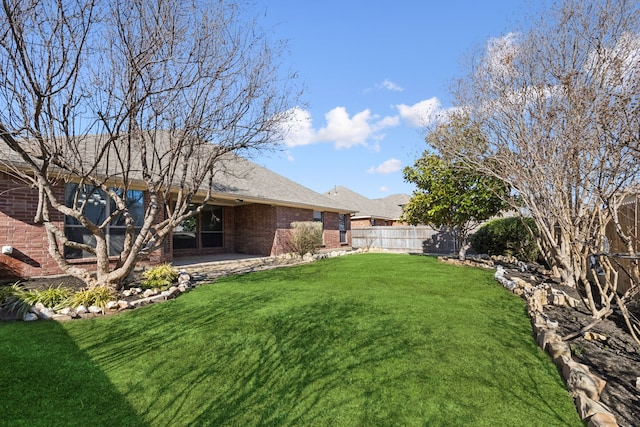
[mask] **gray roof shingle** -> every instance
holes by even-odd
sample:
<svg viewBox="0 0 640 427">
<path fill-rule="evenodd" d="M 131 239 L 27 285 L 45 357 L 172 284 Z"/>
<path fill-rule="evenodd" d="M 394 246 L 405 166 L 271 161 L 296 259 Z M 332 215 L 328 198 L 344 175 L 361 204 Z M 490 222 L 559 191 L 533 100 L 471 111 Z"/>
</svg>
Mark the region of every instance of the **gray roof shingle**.
<svg viewBox="0 0 640 427">
<path fill-rule="evenodd" d="M 376 218 L 388 220 L 395 220 L 399 219 L 402 213 L 402 206 L 409 202 L 410 196 L 405 194 L 396 194 L 377 199 L 370 199 L 351 190 L 342 186 L 337 186 L 323 194 L 336 202 L 344 205 L 353 206 L 357 209 L 354 217 Z"/>
<path fill-rule="evenodd" d="M 259 203 L 302 208 L 343 213 L 351 213 L 356 210 L 351 203 L 343 203 L 318 193 L 246 159 L 232 153 L 226 153 L 218 165 L 220 170 L 216 173 L 213 188 L 213 197 L 228 200 L 242 199 L 244 203 Z M 0 138 L 0 167 L 6 170 L 9 166 L 24 168 L 25 164 L 19 156 L 8 147 L 4 141 Z M 95 154 L 96 148 L 101 138 L 97 137 L 87 137 L 83 139 L 82 158 L 88 163 Z M 158 138 L 156 145 L 161 151 L 163 143 L 162 138 Z M 171 150 L 167 147 L 165 151 L 171 155 Z M 136 179 L 135 171 L 130 177 Z M 137 180 L 142 176 L 138 172 Z M 207 189 L 201 187 L 202 192 Z M 137 168 L 134 163 L 133 169 Z M 110 166 L 106 165 L 105 170 Z"/>
</svg>

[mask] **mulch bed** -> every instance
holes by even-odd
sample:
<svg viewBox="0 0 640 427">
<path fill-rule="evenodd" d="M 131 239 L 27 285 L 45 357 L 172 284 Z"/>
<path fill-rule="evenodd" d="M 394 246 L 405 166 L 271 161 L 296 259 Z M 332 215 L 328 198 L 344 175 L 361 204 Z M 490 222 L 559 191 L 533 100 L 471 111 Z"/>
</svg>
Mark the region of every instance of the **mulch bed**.
<svg viewBox="0 0 640 427">
<path fill-rule="evenodd" d="M 568 340 L 574 360 L 589 367 L 591 372 L 607 382 L 599 400 L 608 407 L 621 427 L 640 427 L 640 348 L 629 332 L 622 316 L 615 307 L 614 313 L 588 330 L 594 334 L 583 334 Z M 595 320 L 584 304 L 579 304 L 576 308 L 549 305 L 544 307 L 544 313 L 559 324 L 557 334 L 564 337 L 581 330 Z M 544 269 L 540 266 L 533 266 L 533 276 L 536 280 L 531 282 L 532 274 L 520 272 L 516 266 L 505 263 L 501 263 L 507 270 L 506 276 L 518 276 L 534 284 L 543 282 L 578 299 L 582 299 L 576 289 L 564 286 L 557 280 L 540 273 Z M 640 319 L 640 301 L 633 301 L 628 306 L 628 311 Z M 603 340 L 593 339 L 594 336 L 603 336 Z"/>
</svg>

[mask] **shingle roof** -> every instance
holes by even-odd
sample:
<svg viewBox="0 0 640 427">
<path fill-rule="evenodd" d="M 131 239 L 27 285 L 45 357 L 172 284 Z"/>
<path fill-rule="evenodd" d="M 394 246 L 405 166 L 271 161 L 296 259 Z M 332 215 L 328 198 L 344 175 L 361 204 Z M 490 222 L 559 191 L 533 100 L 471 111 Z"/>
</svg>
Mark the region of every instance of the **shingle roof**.
<svg viewBox="0 0 640 427">
<path fill-rule="evenodd" d="M 213 198 L 231 200 L 242 199 L 243 203 L 259 203 L 304 208 L 325 211 L 333 211 L 343 213 L 350 213 L 356 211 L 351 203 L 342 203 L 318 193 L 246 159 L 228 152 L 219 163 L 220 171 L 216 173 L 213 188 Z M 4 141 L 0 139 L 0 167 L 10 165 L 18 167 L 24 167 L 24 163 L 20 157 L 8 147 Z M 82 140 L 86 145 L 83 151 L 84 158 L 90 158 L 96 150 L 93 144 L 101 138 L 95 137 Z M 206 187 L 201 189 L 206 192 Z"/>
<path fill-rule="evenodd" d="M 284 204 L 294 206 L 312 208 L 318 210 L 331 210 L 346 213 L 355 212 L 355 206 L 349 203 L 343 203 L 315 192 L 299 184 L 246 159 L 235 156 L 233 160 L 229 161 L 227 166 L 233 171 L 220 176 L 216 183 L 220 191 L 215 193 L 221 195 L 231 195 L 237 198 L 241 198 L 245 201 L 252 201 L 265 203 Z"/>
<path fill-rule="evenodd" d="M 337 186 L 323 194 L 336 202 L 345 205 L 353 206 L 357 209 L 354 217 L 376 218 L 390 220 L 396 220 L 400 218 L 402 211 L 402 205 L 406 204 L 411 196 L 404 194 L 397 194 L 377 199 L 370 199 L 351 190 L 342 186 Z"/>
</svg>

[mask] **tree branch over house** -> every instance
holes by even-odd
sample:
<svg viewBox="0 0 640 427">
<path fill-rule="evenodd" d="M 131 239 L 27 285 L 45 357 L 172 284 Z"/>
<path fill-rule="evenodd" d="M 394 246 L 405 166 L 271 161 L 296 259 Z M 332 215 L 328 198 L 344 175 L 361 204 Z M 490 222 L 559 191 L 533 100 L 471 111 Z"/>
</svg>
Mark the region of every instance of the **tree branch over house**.
<svg viewBox="0 0 640 427">
<path fill-rule="evenodd" d="M 430 141 L 433 150 L 468 167 L 505 181 L 518 196 L 518 202 L 536 222 L 546 260 L 566 284 L 577 287 L 586 296 L 588 308 L 595 318 L 609 315 L 613 301 L 623 310 L 626 301 L 617 290 L 617 272 L 612 262 L 603 262 L 604 272 L 593 277 L 592 255 L 604 256 L 608 230 L 623 241 L 628 255 L 638 251 L 637 238 L 632 237 L 631 229 L 618 226 L 619 210 L 629 196 L 638 192 L 640 179 L 638 149 L 640 141 L 640 11 L 637 2 L 567 0 L 554 5 L 539 16 L 530 16 L 526 30 L 490 40 L 483 50 L 473 53 L 464 76 L 454 86 L 458 112 L 475 123 L 486 137 L 484 144 L 470 144 L 451 138 Z M 637 257 L 629 271 L 636 288 L 639 282 Z"/>
<path fill-rule="evenodd" d="M 290 75 L 285 74 L 281 65 L 283 46 L 271 42 L 236 2 L 130 1 L 31 1 L 3 0 L 0 18 L 0 78 L 4 83 L 0 91 L 0 140 L 9 153 L 3 160 L 3 169 L 38 190 L 39 202 L 33 219 L 44 225 L 48 238 L 48 251 L 64 272 L 83 279 L 89 286 L 119 286 L 140 259 L 159 247 L 179 223 L 201 211 L 211 198 L 216 175 L 225 173 L 225 162 L 236 156 L 274 148 L 298 94 Z M 71 263 L 65 254 L 71 251 L 90 253 L 96 258 L 93 268 Z M 117 225 L 122 233 L 117 250 L 111 247 L 107 235 Z M 54 212 L 63 214 L 69 229 L 63 228 L 53 219 Z M 146 204 L 139 203 L 143 194 Z"/>
</svg>

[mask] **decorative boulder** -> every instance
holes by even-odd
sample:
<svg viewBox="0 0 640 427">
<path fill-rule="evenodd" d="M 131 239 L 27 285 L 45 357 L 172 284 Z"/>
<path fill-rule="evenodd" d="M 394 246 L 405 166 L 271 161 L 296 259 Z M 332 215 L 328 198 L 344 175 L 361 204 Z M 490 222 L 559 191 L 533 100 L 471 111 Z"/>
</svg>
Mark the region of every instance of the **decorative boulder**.
<svg viewBox="0 0 640 427">
<path fill-rule="evenodd" d="M 28 312 L 24 314 L 23 319 L 25 322 L 38 320 L 38 315 L 34 313 L 30 312 Z"/>
</svg>

